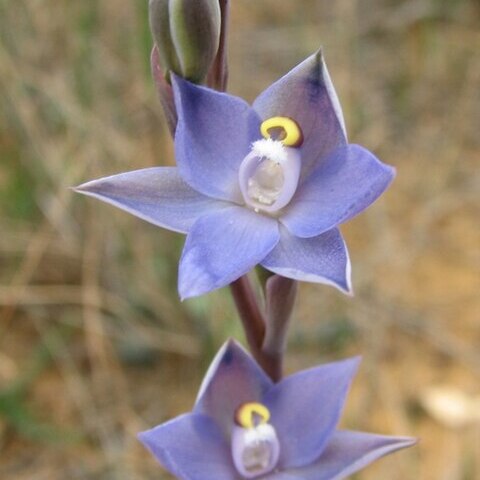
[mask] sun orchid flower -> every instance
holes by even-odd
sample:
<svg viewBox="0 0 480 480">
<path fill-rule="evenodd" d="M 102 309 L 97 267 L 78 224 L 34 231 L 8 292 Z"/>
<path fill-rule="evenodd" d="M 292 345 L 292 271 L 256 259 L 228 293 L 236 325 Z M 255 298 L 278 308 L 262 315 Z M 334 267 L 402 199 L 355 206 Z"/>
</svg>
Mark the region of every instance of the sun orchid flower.
<svg viewBox="0 0 480 480">
<path fill-rule="evenodd" d="M 176 167 L 154 167 L 111 176 L 84 184 L 77 188 L 79 192 L 101 199 L 154 224 L 187 235 L 179 269 L 179 293 L 182 298 L 200 295 L 229 284 L 258 264 L 275 273 L 293 279 L 331 284 L 347 293 L 351 291 L 349 256 L 338 226 L 364 210 L 388 187 L 394 176 L 394 169 L 382 163 L 371 153 L 358 145 L 348 144 L 342 112 L 320 51 L 306 60 L 268 88 L 250 106 L 239 98 L 192 84 L 178 77 L 172 78 L 178 121 L 175 137 Z"/>
<path fill-rule="evenodd" d="M 349 386 L 357 368 L 359 358 L 354 358 L 309 369 L 285 378 L 276 384 L 270 380 L 247 352 L 236 341 L 230 340 L 221 349 L 212 363 L 201 386 L 193 411 L 140 434 L 139 438 L 165 468 L 180 480 L 230 480 L 253 479 L 276 480 L 340 480 L 387 454 L 415 443 L 413 438 L 387 436 L 336 429 Z"/>
</svg>

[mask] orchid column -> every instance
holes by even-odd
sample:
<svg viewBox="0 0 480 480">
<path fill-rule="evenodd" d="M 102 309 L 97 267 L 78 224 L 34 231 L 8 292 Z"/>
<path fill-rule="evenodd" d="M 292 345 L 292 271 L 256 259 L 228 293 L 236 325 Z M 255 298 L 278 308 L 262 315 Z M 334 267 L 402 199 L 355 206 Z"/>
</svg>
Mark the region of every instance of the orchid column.
<svg viewBox="0 0 480 480">
<path fill-rule="evenodd" d="M 182 300 L 230 285 L 252 356 L 231 340 L 217 356 L 205 378 L 193 411 L 140 436 L 163 465 L 177 477 L 186 480 L 256 478 L 283 480 L 305 478 L 315 480 L 343 478 L 378 457 L 411 444 L 411 439 L 335 431 L 357 359 L 311 369 L 282 380 L 282 364 L 289 319 L 293 308 L 298 280 L 331 285 L 349 295 L 351 291 L 349 255 L 338 226 L 364 210 L 384 192 L 396 173 L 365 148 L 348 143 L 343 115 L 321 51 L 312 55 L 260 94 L 251 106 L 239 98 L 220 92 L 227 85 L 226 38 L 229 5 L 227 0 L 150 0 L 150 18 L 155 44 L 152 54 L 152 72 L 174 141 L 177 167 L 156 167 L 124 173 L 86 183 L 76 188 L 78 192 L 100 199 L 163 228 L 187 235 L 179 267 L 178 291 Z M 247 275 L 256 268 L 265 298 L 261 307 Z"/>
</svg>

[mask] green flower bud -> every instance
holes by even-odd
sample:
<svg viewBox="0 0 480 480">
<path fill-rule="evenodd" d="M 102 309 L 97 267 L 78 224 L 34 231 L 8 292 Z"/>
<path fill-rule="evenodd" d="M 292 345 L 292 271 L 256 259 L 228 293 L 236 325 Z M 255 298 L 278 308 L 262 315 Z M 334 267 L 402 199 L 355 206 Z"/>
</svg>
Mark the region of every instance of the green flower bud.
<svg viewBox="0 0 480 480">
<path fill-rule="evenodd" d="M 149 0 L 149 13 L 150 25 L 154 40 L 157 46 L 162 66 L 166 73 L 171 71 L 195 83 L 202 83 L 206 76 L 214 60 L 218 50 L 221 27 L 221 14 L 219 0 Z"/>
</svg>

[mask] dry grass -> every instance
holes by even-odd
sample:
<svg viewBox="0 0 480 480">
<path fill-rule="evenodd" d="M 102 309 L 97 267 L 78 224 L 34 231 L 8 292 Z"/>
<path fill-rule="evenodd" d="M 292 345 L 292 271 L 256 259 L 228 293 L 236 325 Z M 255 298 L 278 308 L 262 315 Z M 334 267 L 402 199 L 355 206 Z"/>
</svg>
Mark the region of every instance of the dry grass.
<svg viewBox="0 0 480 480">
<path fill-rule="evenodd" d="M 136 441 L 135 433 L 190 408 L 205 366 L 226 335 L 241 335 L 228 294 L 224 291 L 181 304 L 176 297 L 176 267 L 182 239 L 141 222 L 111 208 L 73 195 L 66 187 L 97 176 L 173 161 L 172 147 L 148 73 L 149 40 L 145 0 L 118 3 L 111 0 L 0 0 L 0 232 L 0 476 L 1 480 L 167 478 Z M 357 476 L 361 479 L 475 480 L 480 474 L 480 426 L 473 421 L 453 430 L 432 418 L 421 406 L 421 395 L 428 386 L 447 384 L 469 395 L 480 395 L 480 333 L 478 196 L 480 45 L 478 2 L 463 0 L 412 0 L 262 1 L 233 2 L 230 50 L 231 92 L 250 98 L 322 44 L 345 110 L 352 142 L 364 144 L 399 170 L 394 187 L 373 208 L 344 228 L 353 261 L 356 296 L 351 300 L 326 287 L 302 285 L 289 349 L 288 368 L 293 371 L 329 359 L 361 352 L 365 358 L 345 413 L 344 424 L 352 428 L 420 436 L 419 447 L 384 460 Z"/>
</svg>

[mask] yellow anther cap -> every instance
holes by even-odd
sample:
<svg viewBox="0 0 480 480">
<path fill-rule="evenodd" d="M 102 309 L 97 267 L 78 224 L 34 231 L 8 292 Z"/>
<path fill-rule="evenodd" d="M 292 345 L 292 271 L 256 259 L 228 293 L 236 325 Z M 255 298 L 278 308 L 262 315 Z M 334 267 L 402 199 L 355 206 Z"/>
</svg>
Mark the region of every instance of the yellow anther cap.
<svg viewBox="0 0 480 480">
<path fill-rule="evenodd" d="M 240 406 L 236 412 L 235 417 L 236 422 L 242 427 L 247 429 L 254 428 L 260 424 L 267 424 L 270 418 L 270 413 L 267 407 L 259 403 L 251 402 L 250 403 L 246 403 Z"/>
<path fill-rule="evenodd" d="M 272 134 L 271 132 L 277 131 L 277 138 L 274 138 L 281 142 L 286 146 L 291 147 L 297 147 L 301 145 L 303 141 L 303 134 L 298 124 L 292 119 L 288 117 L 282 117 L 272 117 L 262 122 L 260 129 L 261 133 L 264 138 L 271 138 Z"/>
</svg>

